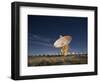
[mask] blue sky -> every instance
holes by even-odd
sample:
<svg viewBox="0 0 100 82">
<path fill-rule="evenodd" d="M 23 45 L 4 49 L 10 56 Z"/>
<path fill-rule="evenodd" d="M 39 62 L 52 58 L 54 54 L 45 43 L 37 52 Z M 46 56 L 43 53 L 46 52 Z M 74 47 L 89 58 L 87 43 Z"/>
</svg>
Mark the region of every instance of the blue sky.
<svg viewBox="0 0 100 82">
<path fill-rule="evenodd" d="M 56 48 L 55 49 L 53 45 L 55 41 L 59 38 L 59 35 L 68 35 L 72 36 L 72 40 L 70 44 L 70 52 L 87 52 L 87 18 L 85 17 L 66 17 L 50 16 L 42 16 L 32 15 L 28 15 L 28 55 L 46 54 L 57 53 L 61 52 L 60 51 L 60 50 Z"/>
</svg>

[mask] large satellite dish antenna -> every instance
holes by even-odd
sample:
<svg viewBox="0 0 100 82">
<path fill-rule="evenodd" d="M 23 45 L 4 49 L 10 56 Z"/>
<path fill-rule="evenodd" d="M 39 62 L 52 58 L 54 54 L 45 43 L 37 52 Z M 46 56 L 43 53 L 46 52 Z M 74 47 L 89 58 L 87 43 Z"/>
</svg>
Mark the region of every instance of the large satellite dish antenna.
<svg viewBox="0 0 100 82">
<path fill-rule="evenodd" d="M 55 41 L 54 44 L 55 49 L 56 48 L 60 48 L 61 52 L 60 50 L 61 54 L 62 55 L 66 56 L 68 54 L 69 46 L 70 41 L 71 43 L 72 37 L 70 36 L 64 36 L 60 35 L 60 38 Z"/>
</svg>

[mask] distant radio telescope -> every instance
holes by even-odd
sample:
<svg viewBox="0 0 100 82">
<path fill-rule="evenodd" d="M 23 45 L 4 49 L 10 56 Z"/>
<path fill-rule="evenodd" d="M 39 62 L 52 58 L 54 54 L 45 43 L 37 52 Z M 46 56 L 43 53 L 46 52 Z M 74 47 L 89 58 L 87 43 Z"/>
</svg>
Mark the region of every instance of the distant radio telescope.
<svg viewBox="0 0 100 82">
<path fill-rule="evenodd" d="M 54 44 L 55 49 L 56 48 L 60 48 L 61 55 L 66 56 L 68 54 L 69 46 L 70 41 L 71 43 L 72 37 L 70 36 L 64 36 L 60 35 L 60 38 L 55 41 Z"/>
</svg>

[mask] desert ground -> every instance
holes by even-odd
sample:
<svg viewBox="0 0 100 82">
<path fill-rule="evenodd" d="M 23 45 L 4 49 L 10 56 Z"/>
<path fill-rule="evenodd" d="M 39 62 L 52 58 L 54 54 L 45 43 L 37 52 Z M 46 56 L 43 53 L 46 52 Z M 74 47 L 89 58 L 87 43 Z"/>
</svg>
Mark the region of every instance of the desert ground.
<svg viewBox="0 0 100 82">
<path fill-rule="evenodd" d="M 87 64 L 88 62 L 87 61 L 88 57 L 87 59 L 87 54 L 83 54 L 79 55 L 75 54 L 73 55 L 62 56 L 60 55 L 51 55 L 37 56 L 28 56 L 28 66 L 44 66 L 57 65 L 72 65 L 83 64 Z"/>
</svg>

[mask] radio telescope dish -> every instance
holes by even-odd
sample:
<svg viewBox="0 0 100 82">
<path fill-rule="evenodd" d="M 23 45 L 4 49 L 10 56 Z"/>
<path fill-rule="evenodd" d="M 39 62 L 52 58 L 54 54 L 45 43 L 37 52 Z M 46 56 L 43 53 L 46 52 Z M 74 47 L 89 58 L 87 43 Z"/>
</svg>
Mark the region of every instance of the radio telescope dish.
<svg viewBox="0 0 100 82">
<path fill-rule="evenodd" d="M 69 48 L 69 43 L 71 42 L 72 38 L 71 36 L 64 36 L 60 35 L 60 38 L 55 41 L 54 44 L 55 49 L 56 48 L 60 48 L 61 50 L 61 54 L 65 56 L 65 54 L 66 56 Z"/>
<path fill-rule="evenodd" d="M 54 44 L 55 49 L 56 48 L 60 48 L 67 45 L 71 42 L 72 38 L 71 36 L 61 36 L 60 34 L 60 38 L 55 41 Z"/>
</svg>

